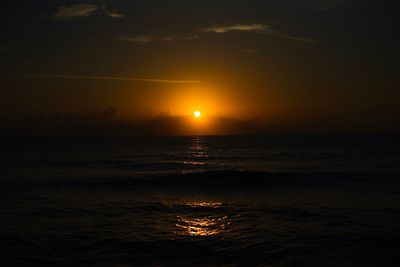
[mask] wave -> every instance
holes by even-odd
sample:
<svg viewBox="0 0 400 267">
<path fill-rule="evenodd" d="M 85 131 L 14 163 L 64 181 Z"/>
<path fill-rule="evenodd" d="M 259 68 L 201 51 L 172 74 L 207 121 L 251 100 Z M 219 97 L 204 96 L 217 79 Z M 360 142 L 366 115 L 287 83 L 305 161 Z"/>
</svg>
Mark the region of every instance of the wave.
<svg viewBox="0 0 400 267">
<path fill-rule="evenodd" d="M 7 190 L 13 187 L 24 188 L 37 188 L 56 187 L 64 189 L 68 188 L 103 189 L 146 190 L 150 189 L 171 190 L 186 190 L 190 191 L 205 190 L 211 191 L 228 190 L 250 190 L 280 188 L 314 188 L 357 185 L 361 183 L 376 184 L 384 184 L 388 182 L 398 184 L 399 180 L 399 174 L 395 173 L 345 172 L 269 172 L 238 170 L 217 170 L 213 171 L 191 171 L 179 173 L 147 174 L 145 173 L 141 175 L 136 174 L 123 173 L 119 175 L 112 175 L 94 176 L 86 175 L 70 177 L 57 177 L 38 179 L 1 179 L 2 189 Z"/>
<path fill-rule="evenodd" d="M 173 261 L 173 266 L 397 266 L 398 260 L 397 253 L 400 247 L 400 234 L 396 233 L 375 233 L 358 236 L 353 235 L 333 236 L 327 235 L 305 241 L 301 239 L 278 243 L 269 241 L 237 242 L 230 240 L 224 240 L 205 238 L 193 240 L 189 239 L 166 239 L 149 241 L 112 238 L 88 238 L 84 236 L 80 239 L 66 240 L 41 240 L 36 241 L 19 238 L 3 236 L 0 245 L 5 255 L 2 259 L 3 264 L 9 266 L 17 266 L 31 264 L 46 266 L 60 265 L 65 266 L 79 266 L 83 265 L 96 266 L 169 266 Z"/>
<path fill-rule="evenodd" d="M 178 170 L 188 166 L 196 167 L 197 166 L 209 166 L 214 164 L 201 161 L 194 161 L 190 158 L 180 161 L 168 161 L 152 163 L 140 162 L 136 162 L 129 160 L 107 160 L 85 161 L 77 161 L 71 162 L 67 161 L 53 164 L 56 166 L 58 166 L 65 167 L 63 166 L 72 167 L 95 167 L 103 169 L 106 168 L 120 169 L 144 170 Z"/>
</svg>

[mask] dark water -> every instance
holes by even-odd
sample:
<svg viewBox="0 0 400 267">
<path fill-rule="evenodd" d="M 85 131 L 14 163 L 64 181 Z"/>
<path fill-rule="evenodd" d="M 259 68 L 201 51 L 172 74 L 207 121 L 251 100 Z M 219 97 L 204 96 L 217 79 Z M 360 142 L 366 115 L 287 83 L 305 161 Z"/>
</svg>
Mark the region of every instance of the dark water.
<svg viewBox="0 0 400 267">
<path fill-rule="evenodd" d="M 288 266 L 400 266 L 400 136 L 277 136 L 255 137 L 242 137 L 77 138 L 3 138 L 0 143 L 0 228 L 1 266 L 21 265 L 26 266 Z"/>
</svg>

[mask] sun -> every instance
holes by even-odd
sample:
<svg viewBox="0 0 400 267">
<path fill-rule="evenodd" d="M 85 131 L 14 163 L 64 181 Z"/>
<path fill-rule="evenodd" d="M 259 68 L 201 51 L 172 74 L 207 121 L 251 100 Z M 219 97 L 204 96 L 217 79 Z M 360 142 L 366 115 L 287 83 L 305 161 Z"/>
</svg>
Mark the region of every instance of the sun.
<svg viewBox="0 0 400 267">
<path fill-rule="evenodd" d="M 200 118 L 201 116 L 201 112 L 197 110 L 194 112 L 194 117 L 196 118 Z"/>
</svg>

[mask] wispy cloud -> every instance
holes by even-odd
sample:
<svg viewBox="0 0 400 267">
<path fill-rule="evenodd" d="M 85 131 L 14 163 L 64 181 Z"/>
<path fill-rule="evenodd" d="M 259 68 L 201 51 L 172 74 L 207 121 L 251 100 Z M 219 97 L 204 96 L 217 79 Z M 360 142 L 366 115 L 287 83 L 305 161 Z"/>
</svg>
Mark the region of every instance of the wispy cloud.
<svg viewBox="0 0 400 267">
<path fill-rule="evenodd" d="M 294 41 L 309 43 L 317 43 L 317 41 L 310 38 L 285 34 L 274 29 L 270 25 L 264 24 L 235 24 L 237 25 L 219 26 L 214 26 L 194 31 L 190 34 L 182 34 L 160 35 L 151 34 L 147 35 L 127 36 L 117 38 L 116 40 L 122 42 L 131 42 L 136 44 L 143 45 L 156 42 L 168 42 L 182 40 L 189 40 L 200 39 L 202 35 L 209 34 L 226 34 L 234 32 L 244 32 L 267 35 L 267 34 L 276 36 Z M 251 51 L 246 51 L 249 53 Z M 252 51 L 253 53 L 256 51 Z"/>
<path fill-rule="evenodd" d="M 285 34 L 282 33 L 274 30 L 272 30 L 268 32 L 267 33 L 283 38 L 295 41 L 307 43 L 314 44 L 318 43 L 318 41 L 311 38 L 304 37 L 291 35 Z"/>
<path fill-rule="evenodd" d="M 180 40 L 190 40 L 199 39 L 200 37 L 199 35 L 195 34 L 184 35 L 180 34 L 177 34 L 173 35 L 162 35 L 164 36 L 156 35 L 143 35 L 127 37 L 123 37 L 117 38 L 118 41 L 125 42 L 130 42 L 142 45 L 155 42 L 168 42 Z"/>
<path fill-rule="evenodd" d="M 262 24 L 236 24 L 238 25 L 220 26 L 214 26 L 206 28 L 200 30 L 200 32 L 209 33 L 213 33 L 222 34 L 236 31 L 249 32 L 264 33 L 272 28 L 268 25 Z"/>
<path fill-rule="evenodd" d="M 113 8 L 108 7 L 104 5 L 102 6 L 102 10 L 106 16 L 113 18 L 122 18 L 126 16 L 120 13 L 119 12 L 119 11 Z"/>
<path fill-rule="evenodd" d="M 101 13 L 105 15 L 106 16 L 113 18 L 121 18 L 125 16 L 116 10 L 112 8 L 108 7 L 104 5 L 103 6 L 91 4 L 73 4 L 75 5 L 67 6 L 63 6 L 59 7 L 55 15 L 54 16 L 58 18 L 71 19 L 71 18 L 84 17 L 88 17 L 97 14 Z"/>
<path fill-rule="evenodd" d="M 25 75 L 22 77 L 29 78 L 44 78 L 61 79 L 65 79 L 88 80 L 98 80 L 121 81 L 129 81 L 144 82 L 157 83 L 178 84 L 190 84 L 201 83 L 201 81 L 199 80 L 175 80 L 163 79 L 141 78 L 129 78 L 125 77 L 103 76 L 92 76 L 72 75 Z"/>
<path fill-rule="evenodd" d="M 65 6 L 59 7 L 55 15 L 55 17 L 64 18 L 83 17 L 87 17 L 93 15 L 95 11 L 99 10 L 100 7 L 96 5 L 90 4 L 74 4 L 76 5 L 69 6 Z"/>
<path fill-rule="evenodd" d="M 317 43 L 317 41 L 313 39 L 305 37 L 296 36 L 282 33 L 272 28 L 272 26 L 264 24 L 236 24 L 238 25 L 218 26 L 214 26 L 199 30 L 199 32 L 219 34 L 226 34 L 232 32 L 252 32 L 258 34 L 268 34 L 277 36 L 282 38 L 289 39 L 294 41 L 310 43 Z"/>
</svg>

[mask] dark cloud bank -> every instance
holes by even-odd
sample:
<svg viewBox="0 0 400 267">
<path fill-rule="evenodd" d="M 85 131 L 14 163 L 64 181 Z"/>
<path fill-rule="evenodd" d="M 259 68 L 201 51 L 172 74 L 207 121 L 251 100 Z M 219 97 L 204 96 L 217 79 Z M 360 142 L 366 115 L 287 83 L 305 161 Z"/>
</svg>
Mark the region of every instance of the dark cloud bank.
<svg viewBox="0 0 400 267">
<path fill-rule="evenodd" d="M 109 108 L 102 111 L 94 111 L 82 114 L 62 115 L 34 115 L 13 123 L 2 125 L 1 130 L 2 135 L 11 136 L 166 136 L 195 135 L 242 135 L 275 134 L 322 134 L 348 133 L 352 134 L 365 133 L 400 133 L 400 128 L 386 127 L 375 128 L 369 124 L 360 122 L 358 125 L 344 121 L 337 123 L 330 121 L 329 124 L 304 122 L 300 123 L 289 122 L 285 123 L 266 122 L 263 118 L 244 121 L 231 118 L 215 117 L 210 117 L 198 122 L 191 116 L 173 116 L 168 112 L 161 114 L 158 116 L 150 119 L 136 120 L 123 120 L 117 118 L 118 109 L 114 108 Z"/>
<path fill-rule="evenodd" d="M 208 134 L 255 134 L 258 130 L 254 122 L 244 122 L 237 120 L 226 118 L 207 118 L 207 125 L 200 122 L 196 123 L 194 118 L 173 116 L 167 112 L 153 118 L 144 120 L 123 120 L 116 117 L 118 111 L 114 108 L 110 108 L 103 111 L 95 111 L 83 114 L 65 115 L 37 115 L 31 116 L 10 125 L 3 125 L 3 132 L 7 135 L 28 135 L 51 136 L 55 135 L 70 136 L 136 136 L 159 135 L 185 135 Z"/>
</svg>

